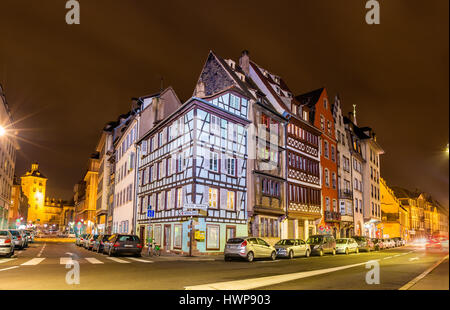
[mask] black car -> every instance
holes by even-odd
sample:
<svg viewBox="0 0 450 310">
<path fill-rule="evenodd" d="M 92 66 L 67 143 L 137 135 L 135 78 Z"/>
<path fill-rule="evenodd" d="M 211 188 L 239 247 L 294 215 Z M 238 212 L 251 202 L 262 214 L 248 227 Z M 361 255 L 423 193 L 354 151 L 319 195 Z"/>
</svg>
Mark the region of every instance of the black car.
<svg viewBox="0 0 450 310">
<path fill-rule="evenodd" d="M 99 253 L 103 251 L 104 243 L 112 236 L 108 234 L 103 234 L 105 235 L 99 235 L 99 236 L 94 242 L 92 249 L 92 251 L 96 251 Z"/>
<path fill-rule="evenodd" d="M 120 254 L 124 254 L 133 255 L 137 257 L 141 257 L 142 245 L 141 241 L 138 236 L 134 235 L 122 234 L 113 234 L 105 243 L 104 241 L 103 253 L 107 254 L 110 256 L 112 256 Z"/>
<path fill-rule="evenodd" d="M 313 255 L 317 255 L 322 256 L 327 253 L 331 253 L 333 255 L 337 254 L 336 253 L 336 242 L 335 238 L 331 235 L 313 235 L 308 238 L 308 239 L 306 243 L 310 245 L 311 253 Z"/>
</svg>

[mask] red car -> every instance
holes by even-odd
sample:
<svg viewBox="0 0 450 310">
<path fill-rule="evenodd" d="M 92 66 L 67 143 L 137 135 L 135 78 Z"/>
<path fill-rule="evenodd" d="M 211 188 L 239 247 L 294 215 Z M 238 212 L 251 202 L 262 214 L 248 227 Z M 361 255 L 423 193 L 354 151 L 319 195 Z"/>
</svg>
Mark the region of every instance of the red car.
<svg viewBox="0 0 450 310">
<path fill-rule="evenodd" d="M 449 250 L 449 240 L 445 238 L 432 238 L 427 242 L 425 246 L 425 250 L 428 252 L 448 252 Z"/>
</svg>

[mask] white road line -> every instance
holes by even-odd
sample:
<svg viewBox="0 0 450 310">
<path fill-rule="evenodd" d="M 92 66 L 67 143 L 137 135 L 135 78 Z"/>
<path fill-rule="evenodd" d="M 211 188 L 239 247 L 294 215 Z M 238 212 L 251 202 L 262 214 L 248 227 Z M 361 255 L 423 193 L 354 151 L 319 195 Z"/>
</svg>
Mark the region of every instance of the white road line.
<svg viewBox="0 0 450 310">
<path fill-rule="evenodd" d="M 392 258 L 392 256 L 387 257 L 383 258 L 385 260 Z"/>
<path fill-rule="evenodd" d="M 364 265 L 368 263 L 366 262 L 361 263 L 337 267 L 317 270 L 295 273 L 273 276 L 264 277 L 233 281 L 206 284 L 202 285 L 190 286 L 185 287 L 186 290 L 248 290 L 263 287 L 275 285 L 281 283 L 319 275 L 333 272 L 351 268 Z"/>
<path fill-rule="evenodd" d="M 95 258 L 85 258 L 89 263 L 94 264 L 103 264 L 105 263 Z"/>
<path fill-rule="evenodd" d="M 401 290 L 407 290 L 411 288 L 413 286 L 419 281 L 427 275 L 432 271 L 444 261 L 449 258 L 449 255 L 447 255 L 444 257 L 436 263 L 421 274 L 406 284 L 400 288 L 398 289 Z"/>
<path fill-rule="evenodd" d="M 72 258 L 70 257 L 61 257 L 60 260 L 60 264 L 63 265 L 71 264 L 72 265 L 74 264 Z"/>
<path fill-rule="evenodd" d="M 121 263 L 131 263 L 129 262 L 118 258 L 112 257 L 108 257 L 106 258 L 116 262 Z"/>
<path fill-rule="evenodd" d="M 276 260 L 272 261 L 257 261 L 257 263 L 274 263 L 282 261 L 280 260 Z"/>
<path fill-rule="evenodd" d="M 6 259 L 0 260 L 0 264 L 15 260 L 17 258 L 10 258 Z"/>
<path fill-rule="evenodd" d="M 15 266 L 11 267 L 2 269 L 0 269 L 0 272 L 3 271 L 9 270 L 17 268 L 19 268 L 19 266 Z"/>
<path fill-rule="evenodd" d="M 34 258 L 20 265 L 24 266 L 28 266 L 37 265 L 42 262 L 42 261 L 46 259 L 44 258 Z"/>
<path fill-rule="evenodd" d="M 37 257 L 40 257 L 41 256 L 44 249 L 45 249 L 46 244 L 45 242 L 42 248 L 38 254 Z"/>
<path fill-rule="evenodd" d="M 128 259 L 139 262 L 148 263 L 153 263 L 153 261 L 149 261 L 149 260 L 142 259 L 131 257 L 128 258 Z"/>
<path fill-rule="evenodd" d="M 398 254 L 396 255 L 393 256 L 396 257 L 403 255 L 401 254 Z"/>
<path fill-rule="evenodd" d="M 414 258 L 410 258 L 409 261 L 419 260 L 419 257 L 412 257 Z"/>
</svg>

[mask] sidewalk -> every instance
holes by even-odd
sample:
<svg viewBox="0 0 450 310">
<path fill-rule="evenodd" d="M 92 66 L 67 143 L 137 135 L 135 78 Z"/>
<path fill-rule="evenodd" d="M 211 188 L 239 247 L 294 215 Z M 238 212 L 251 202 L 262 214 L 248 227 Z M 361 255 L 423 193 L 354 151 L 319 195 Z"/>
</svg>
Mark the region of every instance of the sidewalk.
<svg viewBox="0 0 450 310">
<path fill-rule="evenodd" d="M 409 288 L 409 290 L 449 290 L 449 259 L 447 258 L 427 275 L 416 283 L 416 284 Z"/>
<path fill-rule="evenodd" d="M 186 255 L 179 255 L 162 251 L 160 256 L 154 256 L 156 255 L 150 256 L 148 254 L 148 248 L 144 247 L 141 253 L 143 258 L 144 257 L 148 257 L 154 260 L 178 261 L 223 261 L 225 256 L 221 255 L 212 255 L 204 256 L 200 255 L 191 257 Z"/>
</svg>

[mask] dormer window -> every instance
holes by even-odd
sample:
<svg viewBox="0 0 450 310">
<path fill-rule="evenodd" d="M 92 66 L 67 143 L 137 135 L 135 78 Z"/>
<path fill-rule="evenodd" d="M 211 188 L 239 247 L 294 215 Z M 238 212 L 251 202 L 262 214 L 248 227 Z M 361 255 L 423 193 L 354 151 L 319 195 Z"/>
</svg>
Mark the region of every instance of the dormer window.
<svg viewBox="0 0 450 310">
<path fill-rule="evenodd" d="M 325 97 L 323 100 L 324 104 L 324 108 L 327 109 L 328 105 L 327 99 Z"/>
<path fill-rule="evenodd" d="M 308 121 L 308 112 L 307 111 L 303 111 L 303 119 L 306 121 Z"/>
<path fill-rule="evenodd" d="M 293 104 L 292 107 L 292 112 L 295 116 L 297 113 L 297 105 Z"/>
</svg>

